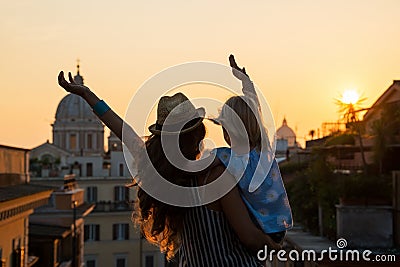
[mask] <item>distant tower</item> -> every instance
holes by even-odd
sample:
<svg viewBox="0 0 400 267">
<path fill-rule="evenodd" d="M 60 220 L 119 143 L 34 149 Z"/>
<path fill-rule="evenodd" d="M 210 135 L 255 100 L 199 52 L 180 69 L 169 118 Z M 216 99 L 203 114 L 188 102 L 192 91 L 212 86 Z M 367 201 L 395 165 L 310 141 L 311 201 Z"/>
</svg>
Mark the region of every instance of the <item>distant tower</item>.
<svg viewBox="0 0 400 267">
<path fill-rule="evenodd" d="M 123 151 L 122 147 L 122 143 L 120 139 L 111 131 L 110 130 L 110 134 L 108 138 L 108 150 L 111 151 Z"/>
<path fill-rule="evenodd" d="M 55 121 L 52 125 L 53 129 L 53 144 L 58 146 L 72 153 L 77 156 L 99 155 L 104 153 L 104 126 L 102 123 L 93 112 L 91 108 L 84 99 L 79 96 L 72 94 L 68 94 L 59 103 L 55 116 Z M 80 73 L 79 59 L 77 65 L 77 73 L 74 77 L 75 82 L 82 85 L 84 80 Z"/>
</svg>

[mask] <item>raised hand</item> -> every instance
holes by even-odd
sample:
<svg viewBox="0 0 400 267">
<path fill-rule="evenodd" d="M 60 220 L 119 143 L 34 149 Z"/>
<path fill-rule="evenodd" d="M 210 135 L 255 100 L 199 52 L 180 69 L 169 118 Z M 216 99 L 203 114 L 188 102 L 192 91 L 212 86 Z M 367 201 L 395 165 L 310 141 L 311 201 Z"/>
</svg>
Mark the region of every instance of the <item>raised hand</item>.
<svg viewBox="0 0 400 267">
<path fill-rule="evenodd" d="M 229 57 L 230 67 L 231 65 L 233 75 L 242 82 L 242 91 L 244 95 L 249 97 L 254 100 L 257 104 L 260 109 L 260 104 L 254 85 L 247 74 L 245 68 L 240 68 L 237 64 L 235 60 L 234 55 L 231 54 Z"/>
<path fill-rule="evenodd" d="M 90 92 L 90 89 L 87 87 L 83 85 L 77 84 L 74 80 L 71 73 L 70 72 L 68 73 L 69 81 L 68 83 L 64 77 L 64 73 L 65 72 L 61 71 L 58 76 L 58 84 L 66 90 L 66 91 L 80 96 L 83 97 L 85 93 Z"/>
<path fill-rule="evenodd" d="M 237 64 L 235 60 L 234 55 L 231 54 L 229 57 L 230 66 L 232 67 L 232 71 L 235 77 L 243 81 L 244 75 L 248 77 L 248 76 L 244 67 L 242 68 L 240 68 Z"/>
</svg>

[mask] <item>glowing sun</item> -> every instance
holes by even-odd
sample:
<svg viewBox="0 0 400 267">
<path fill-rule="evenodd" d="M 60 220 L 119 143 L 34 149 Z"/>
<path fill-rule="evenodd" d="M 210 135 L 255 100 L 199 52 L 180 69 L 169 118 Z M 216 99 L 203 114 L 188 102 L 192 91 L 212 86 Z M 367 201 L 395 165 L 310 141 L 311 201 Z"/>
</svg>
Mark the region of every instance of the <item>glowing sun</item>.
<svg viewBox="0 0 400 267">
<path fill-rule="evenodd" d="M 345 90 L 342 96 L 342 102 L 346 104 L 354 104 L 358 102 L 360 98 L 360 97 L 357 91 L 353 90 Z"/>
</svg>

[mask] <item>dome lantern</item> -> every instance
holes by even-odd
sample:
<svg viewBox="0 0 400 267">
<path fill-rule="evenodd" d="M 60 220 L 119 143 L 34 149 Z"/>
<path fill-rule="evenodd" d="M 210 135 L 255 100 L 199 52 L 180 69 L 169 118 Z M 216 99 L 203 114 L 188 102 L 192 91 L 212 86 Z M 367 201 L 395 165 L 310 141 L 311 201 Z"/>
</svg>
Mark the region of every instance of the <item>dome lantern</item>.
<svg viewBox="0 0 400 267">
<path fill-rule="evenodd" d="M 80 74 L 80 61 L 81 60 L 77 59 L 77 73 L 74 77 L 74 81 L 78 84 L 83 85 L 83 83 L 84 85 L 83 78 Z"/>
</svg>

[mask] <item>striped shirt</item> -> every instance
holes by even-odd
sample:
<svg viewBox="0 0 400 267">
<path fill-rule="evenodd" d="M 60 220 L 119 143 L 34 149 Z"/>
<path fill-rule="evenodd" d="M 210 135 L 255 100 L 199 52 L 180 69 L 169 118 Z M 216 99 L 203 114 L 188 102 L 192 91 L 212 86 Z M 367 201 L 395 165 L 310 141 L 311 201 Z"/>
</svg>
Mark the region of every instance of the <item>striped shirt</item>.
<svg viewBox="0 0 400 267">
<path fill-rule="evenodd" d="M 184 228 L 182 234 L 182 244 L 179 253 L 179 267 L 244 267 L 263 266 L 257 261 L 256 257 L 251 255 L 249 251 L 243 246 L 222 212 L 211 210 L 204 206 L 189 208 L 185 216 L 184 223 Z"/>
</svg>

